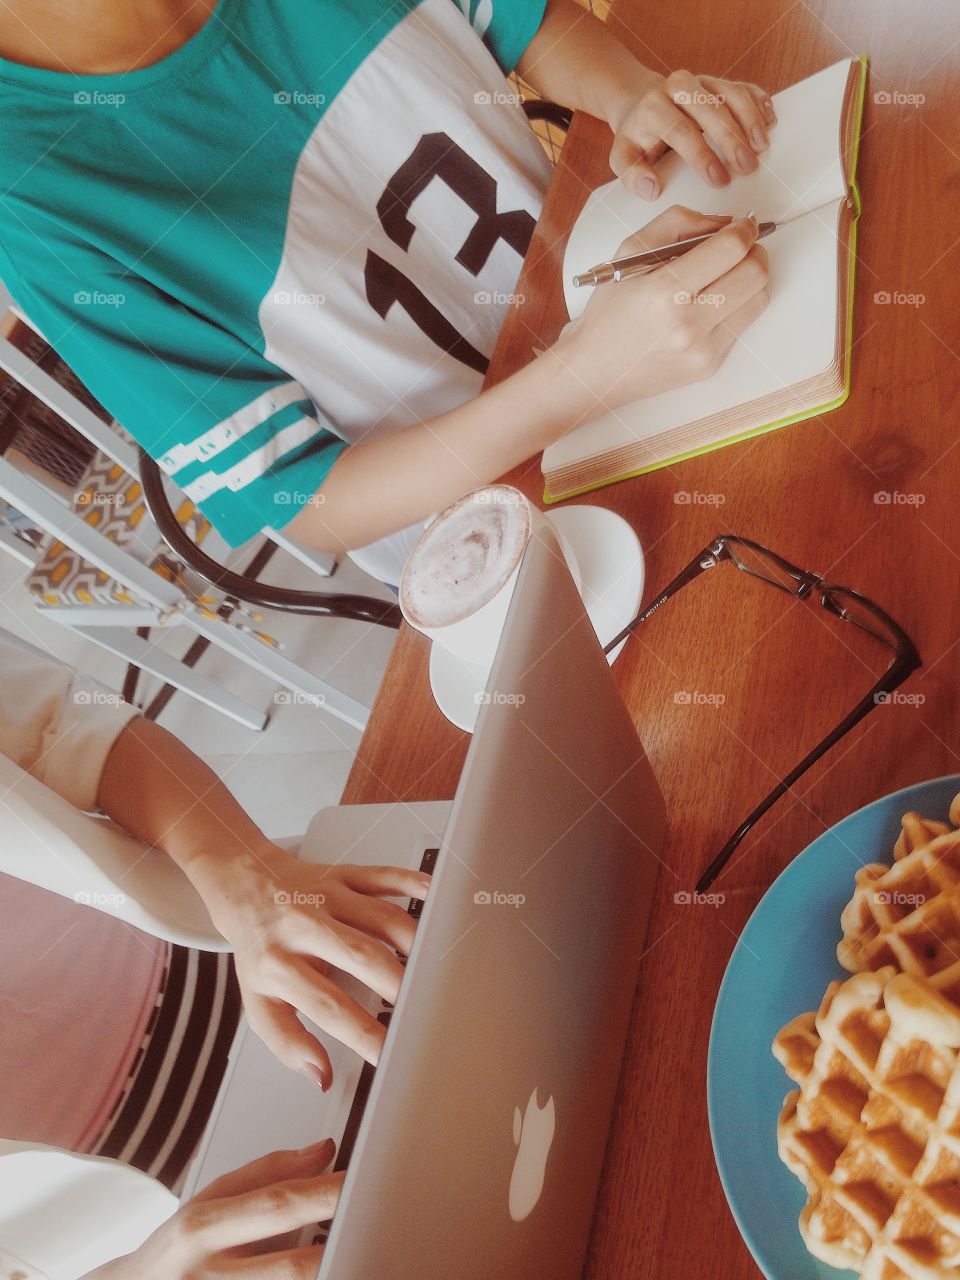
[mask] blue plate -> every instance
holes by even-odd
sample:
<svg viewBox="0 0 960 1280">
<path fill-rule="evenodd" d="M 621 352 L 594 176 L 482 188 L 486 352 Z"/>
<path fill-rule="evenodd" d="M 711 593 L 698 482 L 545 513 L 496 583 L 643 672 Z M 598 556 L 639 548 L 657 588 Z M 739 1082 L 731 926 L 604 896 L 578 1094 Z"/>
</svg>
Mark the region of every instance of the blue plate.
<svg viewBox="0 0 960 1280">
<path fill-rule="evenodd" d="M 741 1234 L 767 1280 L 835 1280 L 854 1273 L 837 1271 L 813 1259 L 805 1250 L 797 1223 L 807 1198 L 802 1184 L 779 1160 L 775 1128 L 785 1095 L 794 1087 L 770 1052 L 775 1033 L 794 1016 L 817 1008 L 829 981 L 848 976 L 836 960 L 840 913 L 853 894 L 855 870 L 864 863 L 891 860 L 903 813 L 913 810 L 928 818 L 946 821 L 950 802 L 960 790 L 960 774 L 902 789 L 860 809 L 817 838 L 775 881 L 748 921 L 732 955 L 717 1000 L 711 1034 L 708 1064 L 708 1113 L 715 1156 L 724 1190 Z"/>
</svg>

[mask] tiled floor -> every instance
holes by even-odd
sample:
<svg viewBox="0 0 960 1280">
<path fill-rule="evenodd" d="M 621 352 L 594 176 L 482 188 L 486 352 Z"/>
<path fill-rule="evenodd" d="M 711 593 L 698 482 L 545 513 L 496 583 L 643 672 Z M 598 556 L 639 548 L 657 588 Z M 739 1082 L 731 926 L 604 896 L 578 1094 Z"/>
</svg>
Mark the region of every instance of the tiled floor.
<svg viewBox="0 0 960 1280">
<path fill-rule="evenodd" d="M 360 739 L 359 732 L 315 706 L 274 702 L 277 685 L 212 645 L 197 663 L 197 670 L 252 704 L 273 710 L 270 722 L 262 734 L 249 730 L 184 694 L 176 693 L 157 721 L 178 736 L 214 768 L 265 831 L 274 838 L 299 835 L 318 808 L 338 802 Z M 352 622 L 271 614 L 262 625 L 284 644 L 284 655 L 367 705 L 372 705 L 396 632 Z M 33 608 L 23 584 L 24 569 L 8 556 L 0 556 L 0 624 L 119 692 L 126 668 L 119 659 L 58 623 L 40 616 Z M 332 579 L 321 579 L 278 550 L 263 576 L 264 581 L 317 589 L 390 596 L 346 559 Z M 165 651 L 182 656 L 194 636 L 184 628 L 175 628 L 159 638 Z M 161 685 L 152 677 L 141 677 L 137 701 L 145 706 Z"/>
</svg>

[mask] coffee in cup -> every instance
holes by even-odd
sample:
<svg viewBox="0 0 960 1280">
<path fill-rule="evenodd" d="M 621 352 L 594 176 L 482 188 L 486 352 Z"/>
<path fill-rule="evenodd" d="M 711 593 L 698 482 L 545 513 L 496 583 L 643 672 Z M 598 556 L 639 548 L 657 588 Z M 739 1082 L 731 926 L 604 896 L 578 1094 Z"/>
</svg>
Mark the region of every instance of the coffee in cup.
<svg viewBox="0 0 960 1280">
<path fill-rule="evenodd" d="M 400 607 L 408 623 L 455 655 L 478 667 L 488 668 L 494 657 L 529 537 L 545 518 L 518 490 L 506 485 L 493 485 L 467 495 L 440 514 L 428 525 L 406 562 L 399 589 Z M 579 576 L 574 558 L 564 544 L 563 551 L 579 588 Z"/>
</svg>

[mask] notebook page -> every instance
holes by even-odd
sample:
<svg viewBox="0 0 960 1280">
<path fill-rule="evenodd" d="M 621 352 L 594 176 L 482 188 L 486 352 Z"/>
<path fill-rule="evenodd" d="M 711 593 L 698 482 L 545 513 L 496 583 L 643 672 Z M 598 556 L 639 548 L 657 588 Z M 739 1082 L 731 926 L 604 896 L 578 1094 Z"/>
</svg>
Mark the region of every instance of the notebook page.
<svg viewBox="0 0 960 1280">
<path fill-rule="evenodd" d="M 665 192 L 653 205 L 640 200 L 617 181 L 593 192 L 571 234 L 564 261 L 564 289 L 569 313 L 580 315 L 595 290 L 573 288 L 570 277 L 611 256 L 622 239 L 675 202 L 717 213 L 755 212 L 759 220 L 778 220 L 808 211 L 763 240 L 770 259 L 769 306 L 761 318 L 740 338 L 717 373 L 709 379 L 604 413 L 548 447 L 543 458 L 544 470 L 564 467 L 775 393 L 822 373 L 834 360 L 837 338 L 838 216 L 848 190 L 839 150 L 840 118 L 852 60 L 847 59 L 774 97 L 779 124 L 771 131 L 771 145 L 755 175 L 736 179 L 727 189 L 713 190 L 675 156 L 664 159 Z"/>
<path fill-rule="evenodd" d="M 752 175 L 736 177 L 727 188 L 713 189 L 676 155 L 670 154 L 657 166 L 665 188 L 659 198 L 651 204 L 630 193 L 619 180 L 597 189 L 589 199 L 570 236 L 564 260 L 564 294 L 569 315 L 576 318 L 586 305 L 593 290 L 573 288 L 570 278 L 611 257 L 623 239 L 675 204 L 711 213 L 741 216 L 753 211 L 760 221 L 791 218 L 846 196 L 847 184 L 840 154 L 840 121 L 852 60 L 847 59 L 772 97 L 779 122 L 770 131 L 770 148 L 759 157 L 760 166 Z"/>
<path fill-rule="evenodd" d="M 834 359 L 836 345 L 838 270 L 838 216 L 844 200 L 838 200 L 780 228 L 763 241 L 770 258 L 770 302 L 766 311 L 736 342 L 718 371 L 711 378 L 606 412 L 547 447 L 542 458 L 544 471 L 563 467 L 768 395 L 822 373 Z M 708 292 L 704 301 L 694 305 L 710 305 Z M 630 287 L 626 284 L 601 286 L 613 288 Z"/>
</svg>

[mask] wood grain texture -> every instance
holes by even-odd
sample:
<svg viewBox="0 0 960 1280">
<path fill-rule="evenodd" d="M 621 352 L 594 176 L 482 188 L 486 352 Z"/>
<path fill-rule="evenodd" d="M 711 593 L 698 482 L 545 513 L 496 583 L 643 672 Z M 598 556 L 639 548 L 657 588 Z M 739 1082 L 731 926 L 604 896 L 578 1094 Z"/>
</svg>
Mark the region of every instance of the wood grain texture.
<svg viewBox="0 0 960 1280">
<path fill-rule="evenodd" d="M 706 1047 L 716 993 L 735 940 L 752 909 L 779 871 L 813 838 L 853 809 L 906 784 L 960 770 L 960 373 L 957 280 L 960 263 L 960 34 L 954 0 L 926 0 L 907 9 L 900 0 L 747 0 L 723 10 L 703 3 L 654 5 L 616 0 L 610 22 L 647 65 L 750 79 L 774 92 L 844 56 L 867 52 L 872 62 L 858 175 L 864 207 L 859 234 L 852 393 L 838 411 L 581 498 L 621 512 L 637 529 L 647 556 L 648 592 L 664 582 L 718 531 L 749 535 L 834 581 L 859 588 L 889 609 L 915 639 L 926 665 L 902 690 L 923 700 L 880 707 L 766 817 L 715 888 L 726 896 L 718 909 L 674 903 L 756 801 L 852 706 L 884 663 L 883 655 L 813 603 L 796 603 L 723 565 L 686 590 L 630 641 L 614 672 L 665 792 L 669 816 L 668 841 L 636 999 L 586 1274 L 588 1278 L 753 1280 L 758 1274 L 726 1208 L 712 1158 L 705 1108 Z M 451 797 L 467 744 L 434 707 L 426 679 L 427 642 L 407 630 L 400 637 L 345 794 L 347 802 Z M 592 119 L 575 119 L 517 290 L 525 298 L 504 327 L 491 378 L 505 378 L 555 338 L 565 319 L 559 275 L 565 238 L 590 189 L 608 178 L 609 132 Z M 509 477 L 535 499 L 542 493 L 537 459 Z M 723 695 L 722 706 L 677 702 L 677 695 L 697 692 Z M 920 295 L 923 301 L 882 303 L 876 294 Z M 896 95 L 924 95 L 919 105 Z"/>
</svg>

